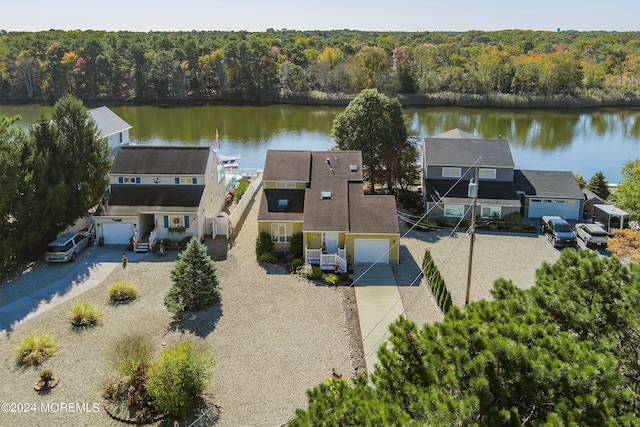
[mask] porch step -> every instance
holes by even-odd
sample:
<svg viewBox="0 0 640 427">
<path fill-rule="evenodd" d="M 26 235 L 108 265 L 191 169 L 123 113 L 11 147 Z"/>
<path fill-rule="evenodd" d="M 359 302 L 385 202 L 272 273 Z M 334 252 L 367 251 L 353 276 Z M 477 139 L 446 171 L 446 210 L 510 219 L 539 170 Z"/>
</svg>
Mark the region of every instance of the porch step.
<svg viewBox="0 0 640 427">
<path fill-rule="evenodd" d="M 135 248 L 134 249 L 135 252 L 148 252 L 149 247 L 148 243 L 138 243 L 137 247 Z"/>
</svg>

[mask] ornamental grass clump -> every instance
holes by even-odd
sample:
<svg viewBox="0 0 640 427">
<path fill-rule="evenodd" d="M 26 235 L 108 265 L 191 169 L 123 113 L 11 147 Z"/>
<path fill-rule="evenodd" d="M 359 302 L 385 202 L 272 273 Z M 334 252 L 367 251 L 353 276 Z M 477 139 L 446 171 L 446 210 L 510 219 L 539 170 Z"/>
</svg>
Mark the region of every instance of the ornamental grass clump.
<svg viewBox="0 0 640 427">
<path fill-rule="evenodd" d="M 131 301 L 138 297 L 138 290 L 134 285 L 127 281 L 118 281 L 110 287 L 108 291 L 109 295 L 109 301 L 114 304 Z"/>
<path fill-rule="evenodd" d="M 147 367 L 153 358 L 153 348 L 148 338 L 139 333 L 132 333 L 124 336 L 109 347 L 107 358 L 111 367 L 116 371 L 124 376 L 133 376 L 143 367 Z"/>
<path fill-rule="evenodd" d="M 73 304 L 71 311 L 69 311 L 68 316 L 73 326 L 78 327 L 94 326 L 102 319 L 103 315 L 101 311 L 97 309 L 94 305 L 88 302 L 77 302 Z"/>
<path fill-rule="evenodd" d="M 17 359 L 19 364 L 31 366 L 39 364 L 44 360 L 54 354 L 57 349 L 57 345 L 48 334 L 37 334 L 30 333 L 22 339 L 17 350 Z"/>
</svg>

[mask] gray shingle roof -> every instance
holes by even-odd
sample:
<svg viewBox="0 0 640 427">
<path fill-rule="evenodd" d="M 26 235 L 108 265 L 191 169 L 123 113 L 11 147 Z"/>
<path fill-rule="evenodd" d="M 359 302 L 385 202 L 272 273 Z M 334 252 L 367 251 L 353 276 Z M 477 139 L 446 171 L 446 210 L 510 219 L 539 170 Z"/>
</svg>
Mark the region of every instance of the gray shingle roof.
<svg viewBox="0 0 640 427">
<path fill-rule="evenodd" d="M 571 171 L 552 171 L 530 170 L 514 170 L 514 182 L 518 191 L 523 191 L 526 195 L 531 196 L 558 198 L 584 199 L 584 195 Z"/>
<path fill-rule="evenodd" d="M 104 106 L 99 108 L 89 110 L 88 113 L 95 122 L 101 137 L 108 137 L 132 128 L 132 126 L 130 125 L 117 115 L 111 111 L 108 107 Z"/>
<path fill-rule="evenodd" d="M 470 133 L 461 130 L 457 128 L 450 130 L 445 132 L 434 136 L 431 138 L 446 139 L 480 139 L 480 138 Z"/>
<path fill-rule="evenodd" d="M 302 221 L 303 217 L 305 190 L 281 189 L 264 189 L 259 211 L 258 218 L 262 221 Z M 278 199 L 284 199 L 289 200 L 289 206 L 286 208 L 278 205 Z"/>
<path fill-rule="evenodd" d="M 443 138 L 425 138 L 423 152 L 424 161 L 426 165 L 450 166 L 472 166 L 477 164 L 481 167 L 514 168 L 514 163 L 508 141 L 503 139 L 465 139 Z M 483 158 L 477 163 L 479 156 Z"/>
<path fill-rule="evenodd" d="M 362 166 L 361 153 L 357 151 L 328 151 L 326 152 L 311 152 L 311 175 L 310 186 L 305 191 L 304 231 L 349 231 L 349 215 L 348 180 L 362 181 Z M 331 192 L 330 198 L 322 198 L 322 192 Z M 356 171 L 350 171 L 350 164 L 358 165 Z"/>
<path fill-rule="evenodd" d="M 155 146 L 122 146 L 117 152 L 110 171 L 111 175 L 194 175 L 204 175 L 211 148 L 207 147 L 177 147 Z"/>
<path fill-rule="evenodd" d="M 298 200 L 291 199 L 291 207 L 289 211 L 284 211 L 277 206 L 277 199 L 289 194 L 305 193 L 302 210 L 303 231 L 310 232 L 340 231 L 362 233 L 399 233 L 394 196 L 379 196 L 365 195 L 363 190 L 362 157 L 360 151 L 310 151 L 288 150 L 268 150 L 263 181 L 299 181 L 308 183 L 306 190 L 265 189 L 260 208 L 258 221 L 297 220 Z"/>
<path fill-rule="evenodd" d="M 391 195 L 364 195 L 362 183 L 351 182 L 349 186 L 350 228 L 351 233 L 386 233 L 399 234 L 399 225 L 396 210 L 396 206 L 395 197 Z"/>
<path fill-rule="evenodd" d="M 310 177 L 311 159 L 311 152 L 298 150 L 268 150 L 266 155 L 265 166 L 263 173 L 263 181 L 279 181 L 302 182 L 309 182 Z"/>
<path fill-rule="evenodd" d="M 116 185 L 112 184 L 105 211 L 101 214 L 105 216 L 129 216 L 136 215 L 140 212 L 165 212 L 169 213 L 176 212 L 192 212 L 196 213 L 204 191 L 204 186 L 197 185 L 173 186 L 154 186 L 134 184 Z"/>
</svg>

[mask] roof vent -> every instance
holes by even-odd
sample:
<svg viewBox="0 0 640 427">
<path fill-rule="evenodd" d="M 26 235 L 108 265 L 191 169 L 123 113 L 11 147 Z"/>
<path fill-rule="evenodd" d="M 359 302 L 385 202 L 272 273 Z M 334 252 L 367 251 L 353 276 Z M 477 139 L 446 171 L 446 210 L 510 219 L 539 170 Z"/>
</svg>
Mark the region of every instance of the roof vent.
<svg viewBox="0 0 640 427">
<path fill-rule="evenodd" d="M 351 172 L 355 172 L 358 171 L 358 165 L 356 164 L 351 164 L 350 166 L 350 170 Z"/>
<path fill-rule="evenodd" d="M 325 200 L 329 200 L 332 199 L 332 192 L 330 191 L 322 191 L 321 194 L 321 199 Z"/>
</svg>

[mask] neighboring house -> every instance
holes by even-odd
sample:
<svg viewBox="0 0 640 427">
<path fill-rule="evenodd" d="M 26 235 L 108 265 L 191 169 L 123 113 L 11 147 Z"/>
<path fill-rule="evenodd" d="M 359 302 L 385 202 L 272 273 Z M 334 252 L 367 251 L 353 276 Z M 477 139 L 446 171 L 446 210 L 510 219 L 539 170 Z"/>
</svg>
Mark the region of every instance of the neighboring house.
<svg viewBox="0 0 640 427">
<path fill-rule="evenodd" d="M 585 199 L 583 209 L 583 218 L 581 218 L 585 220 L 592 219 L 594 214 L 594 205 L 599 204 L 605 204 L 605 200 L 604 200 L 599 196 L 593 192 L 585 188 L 582 191 Z"/>
<path fill-rule="evenodd" d="M 515 181 L 516 187 L 523 200 L 523 216 L 530 218 L 539 218 L 543 216 L 559 216 L 565 219 L 574 220 L 580 220 L 583 216 L 584 195 L 577 182 L 573 173 L 568 171 L 515 170 Z"/>
<path fill-rule="evenodd" d="M 224 169 L 220 166 L 215 152 L 209 147 L 123 146 L 117 151 L 109 175 L 110 187 L 98 212 L 95 217 L 97 237 L 104 237 L 104 244 L 127 244 L 134 235 L 145 241 L 166 238 L 178 240 L 191 236 L 202 238 L 213 230 L 213 218 L 226 220 L 226 215 L 218 215 L 225 203 L 226 189 Z"/>
<path fill-rule="evenodd" d="M 114 156 L 119 146 L 128 145 L 130 141 L 129 138 L 129 131 L 132 127 L 107 107 L 105 106 L 98 108 L 89 110 L 88 113 L 94 121 L 98 129 L 99 135 L 102 138 L 106 138 L 111 149 L 111 156 Z"/>
<path fill-rule="evenodd" d="M 364 195 L 361 151 L 330 151 L 324 152 L 289 150 L 268 150 L 263 173 L 263 195 L 258 216 L 259 231 L 271 235 L 276 251 L 288 251 L 293 233 L 303 233 L 304 258 L 307 262 L 318 264 L 324 269 L 346 269 L 349 263 L 397 263 L 399 259 L 399 227 L 396 212 L 395 197 L 387 195 Z"/>
<path fill-rule="evenodd" d="M 504 139 L 482 139 L 458 129 L 430 138 L 425 138 L 422 149 L 424 202 L 431 219 L 446 217 L 454 221 L 463 218 L 471 218 L 473 199 L 469 197 L 468 189 L 470 180 L 479 176 L 476 215 L 485 218 L 495 215 L 503 217 L 514 212 L 520 212 L 523 217 L 536 218 L 546 215 L 556 215 L 569 219 L 580 219 L 582 212 L 583 195 L 572 173 L 563 171 L 525 171 L 516 169 L 508 142 Z"/>
</svg>

